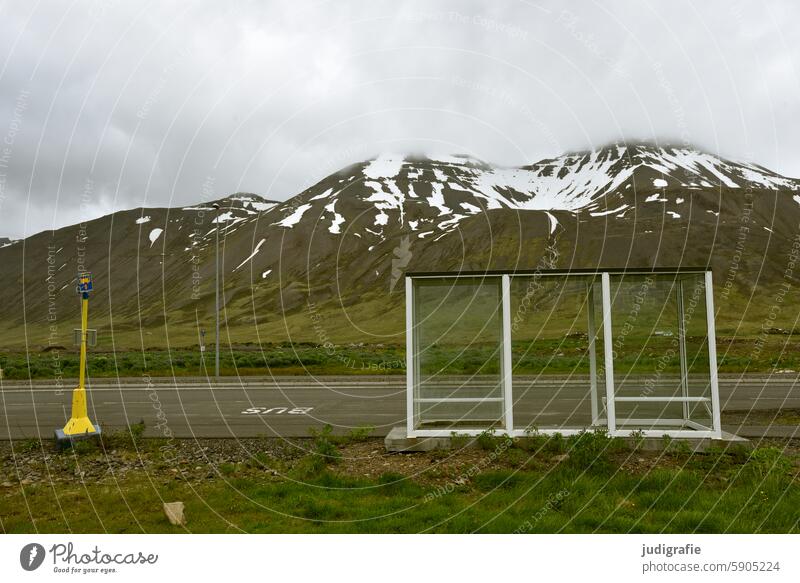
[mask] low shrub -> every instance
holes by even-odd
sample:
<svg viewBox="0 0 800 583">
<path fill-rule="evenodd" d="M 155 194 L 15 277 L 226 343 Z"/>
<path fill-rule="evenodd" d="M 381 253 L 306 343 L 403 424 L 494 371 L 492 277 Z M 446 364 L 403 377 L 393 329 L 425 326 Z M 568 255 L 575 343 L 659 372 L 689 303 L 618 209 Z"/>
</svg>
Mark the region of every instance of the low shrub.
<svg viewBox="0 0 800 583">
<path fill-rule="evenodd" d="M 584 431 L 569 438 L 568 443 L 569 464 L 573 467 L 580 470 L 604 472 L 611 468 L 610 454 L 612 450 L 612 441 L 605 430 L 591 431 Z"/>
<path fill-rule="evenodd" d="M 784 476 L 792 469 L 792 461 L 783 454 L 781 449 L 774 447 L 755 448 L 750 454 L 745 465 L 745 470 L 754 475 L 761 478 Z"/>
<path fill-rule="evenodd" d="M 354 443 L 363 442 L 368 440 L 375 429 L 375 426 L 364 425 L 351 429 L 344 440 L 348 443 Z"/>
<path fill-rule="evenodd" d="M 332 434 L 333 429 L 331 425 L 327 424 L 320 430 L 312 427 L 309 431 L 313 439 L 312 457 L 318 458 L 324 464 L 337 463 L 341 458 L 341 454 L 336 445 L 336 439 Z"/>
</svg>

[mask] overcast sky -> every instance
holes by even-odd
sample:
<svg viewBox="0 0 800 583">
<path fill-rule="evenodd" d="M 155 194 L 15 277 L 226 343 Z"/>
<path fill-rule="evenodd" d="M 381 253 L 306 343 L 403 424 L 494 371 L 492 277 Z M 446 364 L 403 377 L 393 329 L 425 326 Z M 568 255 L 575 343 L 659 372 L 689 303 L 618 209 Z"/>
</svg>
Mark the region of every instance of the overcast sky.
<svg viewBox="0 0 800 583">
<path fill-rule="evenodd" d="M 497 164 L 517 165 L 618 140 L 651 139 L 692 144 L 727 157 L 752 160 L 788 176 L 800 177 L 800 11 L 796 2 L 534 2 L 512 0 L 480 3 L 375 1 L 299 2 L 146 2 L 99 0 L 92 2 L 3 2 L 0 11 L 0 235 L 18 238 L 129 207 L 185 205 L 244 190 L 282 201 L 338 169 L 381 152 L 467 153 Z"/>
</svg>

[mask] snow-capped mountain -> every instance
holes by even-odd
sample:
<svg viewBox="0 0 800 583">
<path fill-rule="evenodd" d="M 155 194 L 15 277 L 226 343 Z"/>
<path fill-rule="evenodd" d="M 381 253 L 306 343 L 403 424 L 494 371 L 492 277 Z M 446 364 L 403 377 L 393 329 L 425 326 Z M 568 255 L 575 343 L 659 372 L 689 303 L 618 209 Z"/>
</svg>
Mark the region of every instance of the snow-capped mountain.
<svg viewBox="0 0 800 583">
<path fill-rule="evenodd" d="M 409 230 L 419 238 L 437 238 L 456 229 L 464 219 L 490 210 L 589 212 L 592 216 L 619 215 L 640 203 L 667 202 L 667 191 L 675 200 L 684 201 L 701 192 L 725 189 L 772 190 L 800 190 L 800 181 L 784 177 L 754 164 L 733 162 L 689 148 L 640 145 L 614 145 L 597 150 L 570 154 L 518 168 L 495 167 L 475 158 L 456 156 L 425 158 L 389 154 L 352 166 L 314 186 L 289 202 L 275 207 L 272 221 L 273 226 L 291 229 L 305 221 L 334 235 L 349 235 L 371 240 L 397 229 Z M 551 226 L 555 228 L 556 218 L 550 213 Z"/>
<path fill-rule="evenodd" d="M 365 339 L 373 328 L 393 321 L 402 335 L 402 296 L 396 283 L 404 271 L 532 269 L 548 256 L 548 263 L 562 267 L 631 266 L 710 266 L 725 297 L 718 303 L 725 314 L 725 300 L 769 291 L 786 279 L 786 262 L 794 256 L 800 218 L 800 182 L 750 163 L 734 162 L 692 149 L 634 144 L 568 154 L 517 168 L 497 167 L 471 157 L 383 155 L 342 169 L 280 204 L 246 192 L 181 208 L 151 208 L 118 212 L 88 223 L 40 233 L 16 244 L 0 244 L 0 263 L 7 272 L 0 285 L 9 301 L 0 304 L 0 322 L 20 338 L 26 338 L 26 326 L 47 324 L 49 313 L 65 314 L 74 308 L 74 280 L 80 263 L 95 274 L 94 318 L 116 329 L 181 330 L 184 338 L 192 338 L 213 313 L 216 233 L 220 233 L 221 275 L 226 326 L 252 341 L 254 325 L 270 324 L 273 335 L 304 335 L 312 343 L 320 340 L 303 309 L 310 302 L 327 308 L 340 329 L 352 328 L 351 340 Z"/>
</svg>

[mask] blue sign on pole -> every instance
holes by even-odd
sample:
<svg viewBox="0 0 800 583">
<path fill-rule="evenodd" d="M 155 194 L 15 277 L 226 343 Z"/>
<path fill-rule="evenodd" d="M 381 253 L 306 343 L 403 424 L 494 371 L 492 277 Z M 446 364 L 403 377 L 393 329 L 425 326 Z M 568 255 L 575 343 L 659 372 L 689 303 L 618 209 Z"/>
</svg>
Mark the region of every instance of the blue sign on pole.
<svg viewBox="0 0 800 583">
<path fill-rule="evenodd" d="M 85 272 L 78 275 L 78 293 L 87 293 L 93 290 L 92 283 L 92 277 L 91 273 Z"/>
</svg>

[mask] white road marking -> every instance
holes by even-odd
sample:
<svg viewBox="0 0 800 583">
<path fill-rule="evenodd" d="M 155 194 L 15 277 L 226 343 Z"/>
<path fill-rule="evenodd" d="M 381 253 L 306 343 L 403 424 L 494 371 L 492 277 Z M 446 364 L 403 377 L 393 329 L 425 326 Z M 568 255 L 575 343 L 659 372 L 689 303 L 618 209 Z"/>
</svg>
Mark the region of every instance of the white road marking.
<svg viewBox="0 0 800 583">
<path fill-rule="evenodd" d="M 266 415 L 279 415 L 283 414 L 294 415 L 308 415 L 315 407 L 296 407 L 292 408 L 281 406 L 276 407 L 251 407 L 241 412 L 242 415 L 257 415 L 261 416 Z"/>
</svg>

